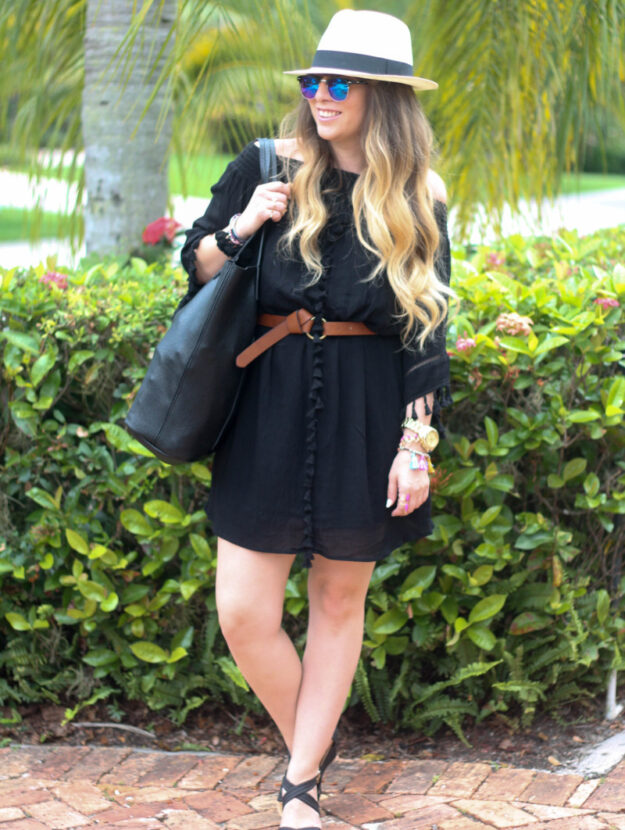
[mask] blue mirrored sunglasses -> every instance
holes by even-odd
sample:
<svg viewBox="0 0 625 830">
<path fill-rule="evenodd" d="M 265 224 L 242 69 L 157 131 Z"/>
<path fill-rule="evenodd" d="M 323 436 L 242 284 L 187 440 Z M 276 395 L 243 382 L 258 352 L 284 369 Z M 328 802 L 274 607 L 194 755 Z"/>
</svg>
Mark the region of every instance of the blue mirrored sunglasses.
<svg viewBox="0 0 625 830">
<path fill-rule="evenodd" d="M 297 78 L 303 96 L 308 99 L 313 99 L 317 93 L 321 82 L 326 83 L 330 97 L 336 101 L 344 101 L 347 97 L 351 85 L 356 84 L 367 84 L 367 81 L 359 79 L 350 79 L 337 76 L 326 77 L 315 75 L 304 75 Z"/>
</svg>

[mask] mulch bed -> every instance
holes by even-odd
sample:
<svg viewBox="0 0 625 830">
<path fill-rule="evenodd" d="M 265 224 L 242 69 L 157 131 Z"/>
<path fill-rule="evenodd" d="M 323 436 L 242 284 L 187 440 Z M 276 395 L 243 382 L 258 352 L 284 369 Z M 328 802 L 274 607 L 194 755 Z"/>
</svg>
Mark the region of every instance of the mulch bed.
<svg viewBox="0 0 625 830">
<path fill-rule="evenodd" d="M 528 729 L 515 729 L 496 715 L 479 724 L 467 725 L 464 731 L 470 746 L 465 746 L 451 730 L 444 728 L 431 737 L 410 731 L 396 731 L 388 725 L 372 724 L 366 715 L 350 710 L 343 716 L 339 729 L 339 752 L 344 757 L 378 760 L 403 759 L 433 759 L 470 762 L 485 762 L 551 770 L 572 765 L 589 748 L 624 728 L 622 717 L 610 723 L 602 719 L 602 705 L 586 703 L 583 708 L 570 707 L 559 717 L 539 715 Z M 162 714 L 149 711 L 144 705 L 132 702 L 113 713 L 104 703 L 85 708 L 70 723 L 64 724 L 65 708 L 57 705 L 31 705 L 19 707 L 20 723 L 6 723 L 13 718 L 10 709 L 0 710 L 0 746 L 12 743 L 31 744 L 118 746 L 139 747 L 172 751 L 212 751 L 253 754 L 284 754 L 284 746 L 275 728 L 267 717 L 206 706 L 192 712 L 181 727 Z"/>
</svg>

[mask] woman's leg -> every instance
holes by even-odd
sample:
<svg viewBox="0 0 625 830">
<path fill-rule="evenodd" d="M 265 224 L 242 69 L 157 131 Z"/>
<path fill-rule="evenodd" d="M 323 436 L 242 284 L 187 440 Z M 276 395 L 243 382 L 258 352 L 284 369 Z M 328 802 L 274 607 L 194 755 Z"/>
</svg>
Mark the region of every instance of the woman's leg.
<svg viewBox="0 0 625 830">
<path fill-rule="evenodd" d="M 221 628 L 233 656 L 242 673 L 277 725 L 290 751 L 293 745 L 296 703 L 301 682 L 302 670 L 299 657 L 292 642 L 282 627 L 285 588 L 294 556 L 254 552 L 219 538 L 216 589 L 217 606 Z"/>
<path fill-rule="evenodd" d="M 334 561 L 315 555 L 308 580 L 309 618 L 307 642 L 303 660 L 302 682 L 297 702 L 295 729 L 291 758 L 287 773 L 288 780 L 295 784 L 315 777 L 321 760 L 329 745 L 345 703 L 361 651 L 364 625 L 364 607 L 367 590 L 375 563 Z M 311 809 L 300 801 L 294 799 L 284 807 L 283 824 L 294 828 L 319 825 L 319 819 Z"/>
</svg>

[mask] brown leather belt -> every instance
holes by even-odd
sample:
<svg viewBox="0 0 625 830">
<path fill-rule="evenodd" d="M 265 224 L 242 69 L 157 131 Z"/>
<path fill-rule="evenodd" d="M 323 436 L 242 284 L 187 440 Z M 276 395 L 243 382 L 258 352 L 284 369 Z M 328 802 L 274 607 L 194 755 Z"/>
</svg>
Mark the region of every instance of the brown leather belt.
<svg viewBox="0 0 625 830">
<path fill-rule="evenodd" d="M 270 327 L 269 331 L 260 337 L 238 355 L 236 359 L 236 365 L 241 368 L 247 366 L 257 357 L 285 337 L 291 334 L 305 334 L 312 339 L 314 339 L 310 333 L 315 320 L 315 315 L 305 309 L 298 309 L 287 316 L 267 314 L 260 314 L 257 321 L 259 325 Z M 327 336 L 366 335 L 377 334 L 361 322 L 351 322 L 327 321 L 322 317 L 323 332 L 318 339 L 323 339 Z"/>
</svg>

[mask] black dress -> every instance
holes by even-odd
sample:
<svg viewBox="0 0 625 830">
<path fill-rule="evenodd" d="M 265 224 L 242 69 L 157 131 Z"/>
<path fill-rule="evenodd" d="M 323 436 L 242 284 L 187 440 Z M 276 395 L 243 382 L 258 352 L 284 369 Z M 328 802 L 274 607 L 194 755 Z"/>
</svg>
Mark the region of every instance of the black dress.
<svg viewBox="0 0 625 830">
<path fill-rule="evenodd" d="M 260 283 L 260 312 L 285 315 L 302 306 L 328 320 L 364 322 L 380 336 L 347 336 L 313 340 L 303 335 L 290 335 L 251 362 L 234 422 L 214 454 L 212 486 L 206 510 L 216 535 L 257 552 L 304 553 L 307 566 L 315 553 L 338 560 L 375 562 L 403 544 L 431 533 L 430 500 L 406 517 L 391 517 L 392 508 L 386 508 L 388 474 L 398 446 L 405 405 L 434 391 L 435 411 L 448 401 L 449 366 L 443 325 L 422 351 L 402 349 L 393 291 L 384 276 L 370 282 L 371 260 L 355 235 L 350 198 L 357 174 L 336 170 L 328 175 L 330 220 L 321 237 L 324 271 L 321 280 L 309 287 L 310 277 L 301 261 L 280 256 L 275 248 L 285 223 L 267 223 Z M 232 215 L 243 210 L 260 180 L 258 147 L 251 142 L 228 167 L 212 191 L 213 197 L 204 215 L 193 223 L 182 251 L 182 262 L 190 277 L 186 303 L 200 287 L 195 276 L 195 251 L 202 237 L 224 227 Z M 438 274 L 448 283 L 450 266 L 445 203 L 434 202 L 441 238 L 436 264 Z M 254 236 L 238 256 L 239 264 L 255 263 Z"/>
</svg>

